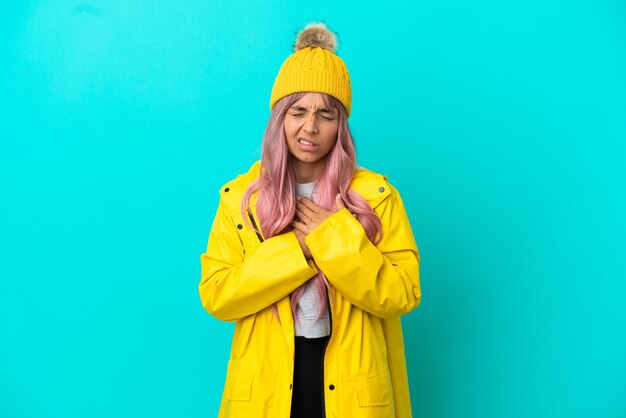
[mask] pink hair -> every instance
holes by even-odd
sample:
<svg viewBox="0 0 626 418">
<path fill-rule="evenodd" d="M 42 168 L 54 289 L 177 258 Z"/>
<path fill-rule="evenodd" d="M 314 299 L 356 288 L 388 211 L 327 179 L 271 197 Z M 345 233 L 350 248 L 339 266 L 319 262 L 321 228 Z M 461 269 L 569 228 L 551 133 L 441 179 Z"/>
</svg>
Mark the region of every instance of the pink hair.
<svg viewBox="0 0 626 418">
<path fill-rule="evenodd" d="M 291 231 L 291 223 L 295 215 L 296 199 L 296 177 L 293 162 L 293 156 L 289 153 L 283 126 L 284 117 L 288 109 L 297 101 L 307 93 L 299 92 L 287 96 L 275 103 L 268 122 L 262 144 L 261 168 L 259 178 L 250 185 L 243 196 L 241 206 L 241 215 L 250 228 L 257 230 L 247 222 L 251 197 L 254 192 L 260 189 L 256 207 L 258 218 L 259 233 L 267 238 L 286 232 Z M 316 185 L 318 194 L 315 203 L 329 210 L 335 210 L 335 196 L 339 192 L 347 208 L 356 215 L 370 241 L 377 245 L 382 236 L 382 228 L 380 220 L 366 200 L 348 187 L 356 168 L 356 152 L 353 138 L 349 130 L 346 111 L 342 103 L 332 96 L 323 93 L 325 104 L 339 110 L 339 125 L 336 143 L 326 156 L 326 166 Z M 327 298 L 326 289 L 330 287 L 324 274 L 315 263 L 319 274 L 311 278 L 320 296 L 321 305 L 317 317 L 321 317 Z M 304 291 L 304 284 L 291 292 L 291 306 L 293 314 L 297 321 L 296 310 L 297 304 Z M 274 313 L 278 313 L 274 304 Z"/>
</svg>

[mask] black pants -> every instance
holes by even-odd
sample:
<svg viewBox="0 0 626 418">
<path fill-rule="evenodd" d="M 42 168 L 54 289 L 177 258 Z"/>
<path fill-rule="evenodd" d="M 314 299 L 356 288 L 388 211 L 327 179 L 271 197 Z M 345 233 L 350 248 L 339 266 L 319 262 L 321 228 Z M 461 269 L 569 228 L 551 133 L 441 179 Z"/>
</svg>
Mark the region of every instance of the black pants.
<svg viewBox="0 0 626 418">
<path fill-rule="evenodd" d="M 292 400 L 291 411 L 291 418 L 321 418 L 325 415 L 323 411 L 324 404 L 322 396 L 323 384 L 323 352 L 329 336 L 319 338 L 313 338 L 295 337 L 295 357 Z"/>
</svg>

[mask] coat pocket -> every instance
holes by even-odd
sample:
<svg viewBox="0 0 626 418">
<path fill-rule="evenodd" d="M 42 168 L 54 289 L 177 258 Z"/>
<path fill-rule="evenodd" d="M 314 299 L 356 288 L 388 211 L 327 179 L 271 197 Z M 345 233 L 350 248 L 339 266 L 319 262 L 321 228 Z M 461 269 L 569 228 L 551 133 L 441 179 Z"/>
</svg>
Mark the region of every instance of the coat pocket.
<svg viewBox="0 0 626 418">
<path fill-rule="evenodd" d="M 387 368 L 383 368 L 378 370 L 365 374 L 353 379 L 352 383 L 355 385 L 355 389 L 360 407 L 387 406 L 391 404 L 391 382 Z"/>
<path fill-rule="evenodd" d="M 234 401 L 249 401 L 251 396 L 252 385 L 254 378 L 254 373 L 251 371 L 237 367 L 234 370 L 230 379 L 230 387 L 227 396 L 228 399 Z"/>
</svg>

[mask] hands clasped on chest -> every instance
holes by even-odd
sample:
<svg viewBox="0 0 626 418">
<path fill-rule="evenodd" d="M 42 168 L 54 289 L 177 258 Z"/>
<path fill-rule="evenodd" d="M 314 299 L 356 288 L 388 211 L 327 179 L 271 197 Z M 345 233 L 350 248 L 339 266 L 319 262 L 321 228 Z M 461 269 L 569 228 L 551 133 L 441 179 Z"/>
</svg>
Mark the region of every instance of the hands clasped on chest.
<svg viewBox="0 0 626 418">
<path fill-rule="evenodd" d="M 336 194 L 336 207 L 334 211 L 330 211 L 318 205 L 311 200 L 303 197 L 296 198 L 296 217 L 291 224 L 305 256 L 308 260 L 312 258 L 310 251 L 305 241 L 305 237 L 325 220 L 336 212 L 341 210 L 346 207 L 342 199 L 340 194 Z"/>
</svg>

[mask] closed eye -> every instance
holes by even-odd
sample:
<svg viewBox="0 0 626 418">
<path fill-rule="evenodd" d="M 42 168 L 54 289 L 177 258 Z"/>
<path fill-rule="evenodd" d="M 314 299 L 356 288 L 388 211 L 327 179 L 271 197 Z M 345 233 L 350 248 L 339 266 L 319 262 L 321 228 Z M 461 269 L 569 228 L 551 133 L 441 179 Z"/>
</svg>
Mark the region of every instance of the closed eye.
<svg viewBox="0 0 626 418">
<path fill-rule="evenodd" d="M 323 116 L 321 117 L 327 120 L 334 120 L 334 117 L 328 116 L 321 115 Z M 300 117 L 304 115 L 305 114 L 299 113 L 295 114 L 289 114 L 293 117 Z"/>
</svg>

